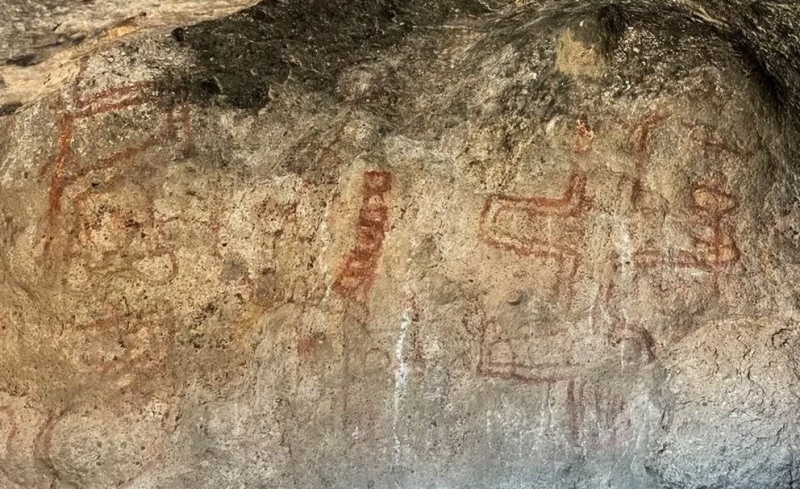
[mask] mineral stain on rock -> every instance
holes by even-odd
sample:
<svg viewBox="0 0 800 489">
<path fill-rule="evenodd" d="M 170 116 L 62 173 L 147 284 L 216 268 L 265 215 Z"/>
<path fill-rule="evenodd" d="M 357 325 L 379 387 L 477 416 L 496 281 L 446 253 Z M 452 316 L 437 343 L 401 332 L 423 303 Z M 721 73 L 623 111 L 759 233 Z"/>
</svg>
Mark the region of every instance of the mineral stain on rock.
<svg viewBox="0 0 800 489">
<path fill-rule="evenodd" d="M 125 37 L 149 22 L 148 16 L 113 20 L 102 27 L 120 42 L 66 63 L 77 71 L 52 94 L 0 108 L 0 488 L 135 488 L 289 487 L 790 488 L 798 471 L 797 335 L 798 223 L 794 137 L 797 78 L 787 57 L 798 48 L 784 28 L 799 21 L 791 7 L 771 3 L 647 2 L 355 1 L 264 2 L 225 18 Z M 15 70 L 39 70 L 59 54 L 0 45 Z M 25 63 L 27 53 L 42 57 L 42 63 Z"/>
</svg>

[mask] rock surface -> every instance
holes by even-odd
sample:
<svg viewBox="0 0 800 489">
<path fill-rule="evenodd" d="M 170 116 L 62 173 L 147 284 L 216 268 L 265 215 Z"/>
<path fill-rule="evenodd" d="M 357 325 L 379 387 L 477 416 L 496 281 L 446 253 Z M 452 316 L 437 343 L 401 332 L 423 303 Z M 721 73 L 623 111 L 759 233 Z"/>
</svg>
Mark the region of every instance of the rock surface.
<svg viewBox="0 0 800 489">
<path fill-rule="evenodd" d="M 791 488 L 797 484 L 800 398 L 798 284 L 800 255 L 792 64 L 780 56 L 797 47 L 762 26 L 790 25 L 794 7 L 761 2 L 744 9 L 723 3 L 603 3 L 520 4 L 420 1 L 404 3 L 268 2 L 222 20 L 133 38 L 77 60 L 74 79 L 0 121 L 0 488 L 422 487 L 653 488 Z"/>
<path fill-rule="evenodd" d="M 254 4 L 257 0 L 134 0 L 4 0 L 0 6 L 0 106 L 0 117 L 52 92 L 76 77 L 78 60 L 82 57 L 107 47 L 127 36 L 149 30 L 167 29 L 226 16 Z"/>
</svg>

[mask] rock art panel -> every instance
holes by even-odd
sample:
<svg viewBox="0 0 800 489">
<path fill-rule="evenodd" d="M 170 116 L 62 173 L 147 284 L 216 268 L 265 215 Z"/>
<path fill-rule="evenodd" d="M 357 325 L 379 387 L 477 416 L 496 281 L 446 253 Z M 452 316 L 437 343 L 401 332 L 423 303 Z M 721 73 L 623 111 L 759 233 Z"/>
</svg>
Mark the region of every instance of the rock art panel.
<svg viewBox="0 0 800 489">
<path fill-rule="evenodd" d="M 114 168 L 143 153 L 156 145 L 163 144 L 181 134 L 191 145 L 191 114 L 188 104 L 167 108 L 160 126 L 136 144 L 126 146 L 109 155 L 86 162 L 77 159 L 73 147 L 73 141 L 83 121 L 99 118 L 106 120 L 115 113 L 136 110 L 158 109 L 154 93 L 154 85 L 149 82 L 137 82 L 126 85 L 106 88 L 89 94 L 80 93 L 79 89 L 86 63 L 84 58 L 78 78 L 66 99 L 62 97 L 57 104 L 59 118 L 55 160 L 52 164 L 52 172 L 49 195 L 51 219 L 56 217 L 62 206 L 62 198 L 65 188 L 73 181 L 91 172 Z M 51 165 L 46 165 L 42 171 L 48 169 Z"/>
<path fill-rule="evenodd" d="M 660 362 L 660 356 L 682 338 L 678 335 L 663 337 L 661 330 L 627 313 L 635 277 L 667 269 L 677 272 L 700 273 L 718 285 L 720 274 L 742 260 L 735 229 L 739 199 L 720 182 L 713 170 L 700 169 L 712 176 L 697 183 L 690 182 L 682 194 L 686 199 L 673 205 L 648 187 L 647 179 L 655 170 L 651 166 L 654 133 L 671 120 L 669 111 L 658 109 L 643 116 L 625 136 L 630 149 L 630 173 L 608 177 L 585 171 L 593 165 L 595 136 L 584 117 L 579 118 L 573 153 L 577 166 L 559 197 L 511 197 L 495 194 L 487 198 L 479 219 L 480 239 L 492 247 L 512 252 L 522 259 L 552 260 L 560 265 L 558 303 L 552 305 L 554 313 L 541 319 L 528 317 L 525 322 L 498 317 L 496 307 L 518 307 L 524 296 L 504 304 L 480 304 L 478 319 L 463 323 L 476 345 L 475 372 L 479 377 L 498 380 L 546 394 L 562 415 L 558 419 L 567 429 L 572 447 L 620 447 L 631 441 L 633 394 L 597 385 L 597 372 L 613 370 L 623 377 L 646 375 Z M 616 243 L 608 259 L 598 267 L 600 253 L 584 251 L 585 243 L 608 243 L 610 238 L 593 234 L 606 232 L 601 220 L 606 218 L 609 201 L 614 203 L 615 219 L 631 231 L 631 239 L 622 249 L 630 261 L 624 265 Z M 596 296 L 589 312 L 570 317 L 574 297 Z M 600 195 L 604 185 L 620 190 L 616 203 Z M 679 289 L 703 289 L 703 284 L 683 283 Z M 569 284 L 566 294 L 560 286 Z"/>
<path fill-rule="evenodd" d="M 562 306 L 568 310 L 573 297 L 576 275 L 581 259 L 588 217 L 592 207 L 592 199 L 586 193 L 587 175 L 579 163 L 591 150 L 595 135 L 588 123 L 588 118 L 583 114 L 577 120 L 572 151 L 574 160 L 570 175 L 560 195 L 556 197 L 535 196 L 523 197 L 500 194 L 491 195 L 486 199 L 480 215 L 479 231 L 481 240 L 492 247 L 513 252 L 520 257 L 530 257 L 535 260 L 553 260 L 558 270 L 554 295 Z"/>
<path fill-rule="evenodd" d="M 511 251 L 520 256 L 530 256 L 536 259 L 551 259 L 557 262 L 560 271 L 556 295 L 566 301 L 570 298 L 581 254 L 577 247 L 582 237 L 586 210 L 590 206 L 585 194 L 586 176 L 579 172 L 575 172 L 570 177 L 563 194 L 559 198 L 537 197 L 515 197 L 504 195 L 493 195 L 487 198 L 480 219 L 481 239 L 493 247 Z"/>
<path fill-rule="evenodd" d="M 796 364 L 792 318 L 766 334 L 756 317 L 792 316 L 794 276 L 752 229 L 792 215 L 759 192 L 781 186 L 777 142 L 783 137 L 770 119 L 752 131 L 749 114 L 762 110 L 754 91 L 718 58 L 689 58 L 633 25 L 596 37 L 615 17 L 573 28 L 561 24 L 570 11 L 538 23 L 533 3 L 511 15 L 495 11 L 458 16 L 444 29 L 412 29 L 413 42 L 377 56 L 324 68 L 293 56 L 275 61 L 288 76 L 257 90 L 229 85 L 199 62 L 181 30 L 162 43 L 122 45 L 103 61 L 85 63 L 76 83 L 51 100 L 8 117 L 16 140 L 0 144 L 0 342 L 0 392 L 0 475 L 24 487 L 446 487 L 649 488 L 663 481 L 682 487 L 773 487 L 785 484 L 793 459 Z M 275 11 L 303 13 L 302 5 L 267 5 L 235 21 L 265 26 Z M 268 105 L 231 106 L 234 97 L 263 92 Z M 310 83 L 327 75 L 342 80 L 337 88 Z M 276 40 L 290 54 L 303 39 Z M 770 272 L 758 268 L 765 255 L 775 262 Z M 275 81 L 257 70 L 271 66 L 252 66 L 254 78 Z M 187 94 L 187 100 L 171 100 L 165 93 Z"/>
<path fill-rule="evenodd" d="M 477 343 L 478 356 L 475 365 L 475 373 L 481 378 L 498 380 L 510 383 L 524 389 L 534 388 L 544 393 L 547 403 L 557 407 L 554 421 L 564 426 L 568 433 L 567 439 L 571 447 L 603 446 L 610 448 L 618 446 L 618 432 L 630 426 L 627 410 L 629 401 L 625 394 L 610 386 L 605 386 L 596 380 L 593 372 L 604 360 L 581 355 L 580 345 L 569 331 L 577 326 L 562 323 L 548 324 L 533 324 L 528 327 L 501 327 L 494 321 L 486 319 L 485 312 L 479 312 L 477 316 L 464 318 L 462 324 Z M 634 331 L 626 336 L 639 340 Z M 649 363 L 649 358 L 640 364 Z"/>
<path fill-rule="evenodd" d="M 740 256 L 729 220 L 734 216 L 739 202 L 719 184 L 693 183 L 688 201 L 684 206 L 688 215 L 684 226 L 693 246 L 687 249 L 664 249 L 656 243 L 648 243 L 632 252 L 632 260 L 635 268 L 642 270 L 663 267 L 701 270 L 714 273 L 737 262 Z M 635 173 L 632 180 L 629 197 L 636 230 L 646 238 L 654 231 L 653 225 L 663 227 L 664 219 L 671 209 L 650 191 L 646 189 L 643 181 L 651 156 L 652 134 L 670 118 L 669 112 L 661 107 L 647 115 L 631 129 L 629 137 L 632 152 L 635 158 Z M 715 141 L 702 146 L 725 147 L 724 143 Z M 695 130 L 691 130 L 687 137 L 693 141 L 698 137 Z M 718 153 L 713 153 L 712 158 L 718 158 Z"/>
<path fill-rule="evenodd" d="M 693 249 L 678 249 L 671 252 L 654 249 L 646 249 L 636 250 L 633 256 L 634 266 L 643 270 L 664 265 L 677 268 L 695 269 L 712 272 L 716 270 L 733 264 L 739 261 L 740 255 L 731 227 L 724 221 L 736 210 L 738 204 L 734 197 L 719 189 L 703 185 L 699 185 L 694 188 L 692 195 L 690 222 L 693 226 L 689 228 L 690 237 L 694 245 Z"/>
<path fill-rule="evenodd" d="M 389 217 L 388 197 L 392 187 L 392 176 L 390 172 L 382 171 L 368 171 L 363 174 L 361 193 L 361 206 L 356 223 L 355 245 L 345 258 L 338 273 L 333 286 L 335 291 L 346 297 L 366 296 L 369 292 L 380 258 Z"/>
</svg>

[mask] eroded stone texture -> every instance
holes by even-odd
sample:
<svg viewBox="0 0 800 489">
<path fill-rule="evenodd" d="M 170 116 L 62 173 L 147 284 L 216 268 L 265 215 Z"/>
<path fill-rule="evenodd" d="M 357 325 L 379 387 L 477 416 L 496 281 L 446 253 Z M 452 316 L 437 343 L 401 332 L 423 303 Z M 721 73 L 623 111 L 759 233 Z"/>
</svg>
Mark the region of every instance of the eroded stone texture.
<svg viewBox="0 0 800 489">
<path fill-rule="evenodd" d="M 624 23 L 613 10 L 564 17 L 528 7 L 452 18 L 446 26 L 405 33 L 370 56 L 341 59 L 328 71 L 306 70 L 255 90 L 219 77 L 222 67 L 204 57 L 225 25 L 200 26 L 176 39 L 149 37 L 81 60 L 76 81 L 11 117 L 0 118 L 0 266 L 0 483 L 8 487 L 106 488 L 331 487 L 462 487 L 613 488 L 792 487 L 797 471 L 797 265 L 795 178 L 786 123 L 759 73 L 735 45 L 679 23 Z M 676 32 L 694 39 L 676 44 Z M 195 45 L 196 33 L 212 37 Z"/>
<path fill-rule="evenodd" d="M 108 46 L 136 32 L 174 27 L 224 17 L 254 4 L 256 0 L 180 0 L 158 1 L 151 0 L 133 1 L 114 0 L 110 1 L 78 0 L 3 0 L 0 10 L 0 116 L 50 93 L 75 77 L 77 59 Z"/>
</svg>

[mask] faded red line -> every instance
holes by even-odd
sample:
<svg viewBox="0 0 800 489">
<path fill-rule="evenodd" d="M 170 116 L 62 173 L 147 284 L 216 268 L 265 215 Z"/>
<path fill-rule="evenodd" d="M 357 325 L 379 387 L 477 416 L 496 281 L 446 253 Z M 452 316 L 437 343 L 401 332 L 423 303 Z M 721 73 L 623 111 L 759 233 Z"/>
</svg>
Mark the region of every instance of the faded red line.
<svg viewBox="0 0 800 489">
<path fill-rule="evenodd" d="M 74 174 L 72 178 L 80 178 L 91 172 L 105 169 L 113 167 L 123 161 L 130 160 L 151 148 L 157 143 L 157 138 L 151 138 L 136 146 L 128 147 L 112 155 L 100 160 L 95 164 L 85 168 Z"/>
<path fill-rule="evenodd" d="M 5 443 L 6 447 L 6 454 L 12 453 L 12 443 L 17 434 L 17 426 L 14 420 L 14 413 L 13 409 L 9 406 L 2 406 L 0 409 L 0 414 L 5 413 L 11 428 L 8 436 Z"/>
<path fill-rule="evenodd" d="M 147 101 L 141 96 L 136 96 L 121 101 L 102 105 L 79 112 L 74 113 L 73 117 L 77 119 L 91 117 L 99 114 L 133 106 L 141 105 Z"/>
<path fill-rule="evenodd" d="M 76 94 L 75 105 L 80 108 L 83 108 L 94 103 L 112 96 L 123 96 L 132 93 L 138 93 L 144 88 L 148 88 L 152 86 L 152 82 L 139 82 L 121 87 L 113 87 L 99 91 L 84 98 L 79 98 Z"/>
<path fill-rule="evenodd" d="M 74 126 L 74 119 L 70 116 L 64 116 L 59 125 L 59 131 L 57 144 L 58 152 L 53 173 L 51 177 L 49 197 L 49 211 L 51 220 L 60 211 L 61 205 L 61 198 L 65 187 L 64 182 L 64 177 L 67 160 L 71 152 L 71 144 L 73 136 Z"/>
<path fill-rule="evenodd" d="M 34 456 L 38 462 L 44 465 L 49 471 L 53 471 L 53 466 L 51 458 L 51 450 L 53 430 L 60 419 L 60 415 L 51 414 L 42 426 L 34 441 L 33 452 Z"/>
<path fill-rule="evenodd" d="M 551 384 L 562 381 L 571 381 L 575 376 L 567 375 L 537 376 L 521 374 L 517 372 L 498 372 L 484 365 L 479 365 L 478 369 L 478 373 L 483 376 L 491 378 L 496 378 L 504 380 L 512 380 L 520 383 L 532 385 Z M 519 368 L 531 368 L 529 367 L 513 365 Z"/>
</svg>

